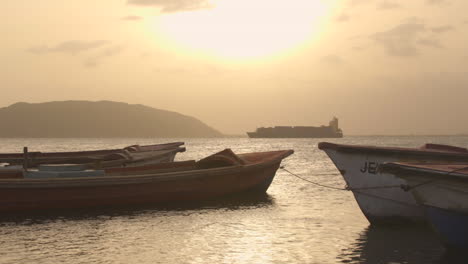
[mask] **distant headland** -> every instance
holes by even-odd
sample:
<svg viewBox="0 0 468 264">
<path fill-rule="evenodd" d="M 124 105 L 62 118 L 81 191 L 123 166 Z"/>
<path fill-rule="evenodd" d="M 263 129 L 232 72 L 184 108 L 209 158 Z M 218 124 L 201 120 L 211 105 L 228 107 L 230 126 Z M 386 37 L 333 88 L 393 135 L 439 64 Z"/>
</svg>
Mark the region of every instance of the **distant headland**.
<svg viewBox="0 0 468 264">
<path fill-rule="evenodd" d="M 20 102 L 0 109 L 0 118 L 1 122 L 0 137 L 62 138 L 83 137 L 131 137 L 171 138 L 218 137 L 223 136 L 220 132 L 208 126 L 196 118 L 169 111 L 157 109 L 142 105 L 108 101 L 56 101 L 43 103 L 28 103 Z"/>
</svg>

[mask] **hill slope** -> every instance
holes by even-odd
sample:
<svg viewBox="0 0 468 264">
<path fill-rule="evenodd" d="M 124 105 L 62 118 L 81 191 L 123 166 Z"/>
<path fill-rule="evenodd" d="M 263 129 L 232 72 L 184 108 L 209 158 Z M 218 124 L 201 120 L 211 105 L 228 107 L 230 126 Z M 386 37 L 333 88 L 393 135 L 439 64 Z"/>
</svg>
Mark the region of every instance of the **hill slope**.
<svg viewBox="0 0 468 264">
<path fill-rule="evenodd" d="M 147 106 L 108 101 L 93 102 L 89 101 L 62 101 L 58 102 L 36 103 L 17 103 L 4 108 L 0 108 L 0 137 L 169 137 L 218 137 L 223 135 L 195 118 L 177 113 L 153 108 Z"/>
</svg>

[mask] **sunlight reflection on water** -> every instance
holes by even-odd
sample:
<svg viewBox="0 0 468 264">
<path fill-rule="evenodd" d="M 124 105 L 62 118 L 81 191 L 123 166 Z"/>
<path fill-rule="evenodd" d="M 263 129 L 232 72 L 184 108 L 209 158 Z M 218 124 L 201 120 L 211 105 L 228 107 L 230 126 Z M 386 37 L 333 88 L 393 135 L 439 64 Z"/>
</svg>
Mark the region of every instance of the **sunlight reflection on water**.
<svg viewBox="0 0 468 264">
<path fill-rule="evenodd" d="M 302 181 L 280 170 L 266 196 L 227 199 L 172 207 L 149 207 L 110 209 L 91 211 L 57 212 L 51 215 L 39 216 L 4 217 L 0 223 L 0 263 L 218 263 L 451 263 L 455 257 L 446 253 L 433 234 L 425 228 L 399 227 L 371 228 L 357 206 L 351 193 L 320 188 Z M 146 144 L 176 141 L 186 141 L 187 152 L 178 154 L 177 160 L 198 159 L 225 148 L 232 148 L 236 153 L 280 149 L 294 149 L 295 153 L 283 162 L 286 168 L 306 178 L 342 188 L 344 183 L 333 165 L 323 152 L 317 149 L 318 139 L 266 139 L 226 138 L 219 139 L 1 139 L 0 152 L 20 152 L 23 146 L 28 146 L 31 151 L 57 151 L 122 147 L 133 144 Z M 348 137 L 332 141 L 356 144 L 407 146 L 418 146 L 427 142 L 452 144 L 466 147 L 467 137 Z"/>
</svg>

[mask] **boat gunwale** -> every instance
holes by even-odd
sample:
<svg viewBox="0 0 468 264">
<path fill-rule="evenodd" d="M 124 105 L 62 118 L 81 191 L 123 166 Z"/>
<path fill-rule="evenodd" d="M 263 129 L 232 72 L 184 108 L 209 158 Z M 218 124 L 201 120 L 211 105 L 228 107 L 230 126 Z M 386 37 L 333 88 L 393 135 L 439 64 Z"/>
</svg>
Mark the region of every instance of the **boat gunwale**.
<svg viewBox="0 0 468 264">
<path fill-rule="evenodd" d="M 28 152 L 28 155 L 30 155 L 30 158 L 39 158 L 60 157 L 69 155 L 75 157 L 75 156 L 98 155 L 104 155 L 116 153 L 120 153 L 125 152 L 126 149 L 136 146 L 134 145 L 130 145 L 121 148 L 109 149 L 86 150 L 80 151 L 53 152 L 38 152 L 34 151 L 32 152 Z M 132 152 L 149 152 L 154 151 L 165 150 L 169 147 L 177 148 L 185 144 L 184 142 L 172 142 L 168 143 L 157 144 L 145 145 L 138 146 L 141 148 L 146 148 L 159 147 L 156 149 L 145 150 L 139 151 L 129 151 Z M 0 153 L 0 159 L 8 159 L 23 158 L 25 153 Z M 185 149 L 184 147 L 180 149 Z"/>
<path fill-rule="evenodd" d="M 380 166 L 379 169 L 381 172 L 390 173 L 400 178 L 406 179 L 415 175 L 420 175 L 424 174 L 425 176 L 434 177 L 440 178 L 441 177 L 461 179 L 468 180 L 468 172 L 464 173 L 456 172 L 457 171 L 452 172 L 449 170 L 445 170 L 426 167 L 413 166 L 417 164 L 392 162 L 390 163 L 385 163 Z M 413 174 L 407 176 L 398 174 L 401 172 L 405 172 Z M 468 169 L 468 164 L 464 164 L 464 169 Z M 454 163 L 450 165 L 455 165 Z"/>
<path fill-rule="evenodd" d="M 430 156 L 451 157 L 468 158 L 468 153 L 464 153 L 452 151 L 444 151 L 433 149 L 403 148 L 405 147 L 389 147 L 366 145 L 356 145 L 340 144 L 328 142 L 318 142 L 318 148 L 325 151 L 329 149 L 335 150 L 339 152 L 354 153 L 374 153 L 397 154 L 415 155 L 424 156 Z"/>
<path fill-rule="evenodd" d="M 45 164 L 61 164 L 66 163 L 87 165 L 92 167 L 96 165 L 103 166 L 110 166 L 115 163 L 118 164 L 128 162 L 130 163 L 135 162 L 149 161 L 165 155 L 174 154 L 181 152 L 185 152 L 185 147 L 175 147 L 177 148 L 172 148 L 144 151 L 138 151 L 125 153 L 125 151 L 110 153 L 112 154 L 96 155 L 90 155 L 62 157 L 31 157 L 29 160 L 31 167 L 34 167 Z M 0 163 L 8 163 L 16 165 L 24 163 L 24 158 L 11 158 L 13 159 L 0 158 Z M 109 158 L 109 155 L 115 154 L 123 154 L 119 156 L 119 158 Z"/>
</svg>

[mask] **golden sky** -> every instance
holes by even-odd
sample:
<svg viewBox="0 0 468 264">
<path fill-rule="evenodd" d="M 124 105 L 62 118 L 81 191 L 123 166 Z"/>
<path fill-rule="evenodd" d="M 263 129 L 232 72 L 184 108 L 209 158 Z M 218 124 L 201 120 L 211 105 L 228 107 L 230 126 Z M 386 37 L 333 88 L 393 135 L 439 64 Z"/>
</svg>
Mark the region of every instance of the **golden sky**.
<svg viewBox="0 0 468 264">
<path fill-rule="evenodd" d="M 468 1 L 454 0 L 296 0 L 285 1 L 259 0 L 99 0 L 62 1 L 56 0 L 0 0 L 3 21 L 0 25 L 1 40 L 0 57 L 0 108 L 18 102 L 42 102 L 60 100 L 109 100 L 143 104 L 192 116 L 227 134 L 243 134 L 260 126 L 289 125 L 325 125 L 334 116 L 338 117 L 345 134 L 431 134 L 468 133 L 468 103 L 468 76 L 465 64 L 468 59 Z"/>
</svg>

